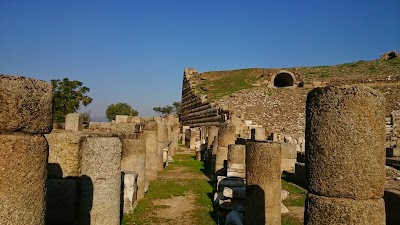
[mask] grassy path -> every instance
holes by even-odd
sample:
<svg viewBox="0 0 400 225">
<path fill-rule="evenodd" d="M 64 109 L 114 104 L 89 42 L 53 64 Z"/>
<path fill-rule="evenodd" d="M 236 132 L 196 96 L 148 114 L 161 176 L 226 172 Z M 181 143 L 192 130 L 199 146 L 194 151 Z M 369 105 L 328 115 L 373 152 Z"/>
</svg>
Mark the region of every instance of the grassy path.
<svg viewBox="0 0 400 225">
<path fill-rule="evenodd" d="M 207 176 L 203 173 L 204 168 L 201 162 L 194 160 L 194 153 L 181 148 L 174 157 L 174 162 L 170 163 L 166 169 L 159 174 L 156 181 L 151 182 L 149 191 L 145 194 L 145 198 L 138 202 L 138 206 L 133 214 L 125 215 L 122 222 L 123 225 L 130 225 L 134 224 L 139 225 L 144 224 L 187 224 L 210 225 L 216 224 L 214 220 L 212 204 L 210 197 L 212 192 L 212 187 Z"/>
<path fill-rule="evenodd" d="M 145 198 L 139 201 L 138 205 L 133 214 L 124 215 L 121 225 L 136 225 L 169 224 L 173 225 L 180 224 L 213 225 L 217 224 L 217 218 L 216 213 L 213 209 L 211 198 L 213 195 L 213 188 L 210 180 L 205 174 L 203 163 L 195 160 L 193 151 L 189 151 L 185 148 L 181 147 L 174 157 L 174 162 L 170 163 L 164 171 L 158 174 L 158 179 L 150 183 L 150 190 L 145 194 Z M 305 192 L 286 180 L 286 176 L 282 178 L 282 189 L 289 191 L 289 197 L 283 203 L 289 208 L 290 212 L 282 215 L 282 225 L 303 225 L 303 219 Z"/>
</svg>

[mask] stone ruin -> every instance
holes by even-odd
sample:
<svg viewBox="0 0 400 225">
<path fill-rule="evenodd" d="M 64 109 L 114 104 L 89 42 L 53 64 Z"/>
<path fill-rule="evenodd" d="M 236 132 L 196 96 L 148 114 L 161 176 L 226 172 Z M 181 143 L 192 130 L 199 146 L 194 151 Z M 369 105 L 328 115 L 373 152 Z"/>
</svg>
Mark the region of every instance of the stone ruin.
<svg viewBox="0 0 400 225">
<path fill-rule="evenodd" d="M 138 201 L 144 197 L 144 193 L 149 189 L 149 181 L 157 178 L 157 172 L 162 171 L 176 151 L 180 128 L 176 117 L 158 118 L 134 118 L 118 115 L 115 122 L 107 123 L 91 124 L 90 129 L 83 129 L 81 115 L 75 113 L 66 115 L 65 130 L 52 129 L 52 101 L 53 93 L 51 84 L 41 81 L 22 77 L 1 75 L 0 80 L 0 96 L 2 109 L 0 113 L 0 191 L 0 224 L 23 224 L 29 225 L 50 224 L 87 225 L 91 224 L 120 225 L 122 213 L 132 212 Z"/>
<path fill-rule="evenodd" d="M 384 98 L 380 93 L 369 88 L 345 86 L 318 88 L 310 92 L 307 99 L 305 136 L 273 133 L 240 117 L 233 118 L 217 126 L 184 127 L 182 133 L 177 118 L 139 118 L 120 117 L 114 122 L 101 125 L 91 124 L 90 130 L 79 130 L 81 121 L 77 115 L 66 117 L 66 123 L 71 130 L 52 130 L 52 86 L 45 82 L 14 76 L 0 76 L 0 95 L 2 110 L 0 114 L 0 191 L 0 224 L 120 224 L 121 213 L 132 211 L 149 188 L 149 180 L 157 179 L 157 172 L 162 170 L 176 150 L 178 137 L 182 137 L 186 145 L 199 153 L 198 159 L 214 170 L 215 189 L 214 204 L 228 224 L 280 224 L 281 213 L 288 212 L 281 200 L 288 194 L 281 187 L 280 180 L 282 171 L 292 172 L 308 191 L 306 204 L 304 224 L 395 224 L 399 222 L 400 189 L 398 184 L 399 172 L 384 167 L 390 158 L 396 166 L 396 156 L 385 158 L 385 149 L 397 148 L 399 115 L 394 111 L 385 126 Z M 395 174 L 395 179 L 387 179 L 388 172 Z"/>
</svg>

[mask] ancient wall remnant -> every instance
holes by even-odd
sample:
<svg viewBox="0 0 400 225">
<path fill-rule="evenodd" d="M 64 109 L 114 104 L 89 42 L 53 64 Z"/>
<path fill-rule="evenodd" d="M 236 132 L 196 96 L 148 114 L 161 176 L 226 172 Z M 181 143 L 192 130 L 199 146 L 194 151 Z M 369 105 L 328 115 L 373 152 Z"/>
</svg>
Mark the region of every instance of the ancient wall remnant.
<svg viewBox="0 0 400 225">
<path fill-rule="evenodd" d="M 65 118 L 65 130 L 78 131 L 82 131 L 83 129 L 83 118 L 81 114 L 77 113 L 69 113 L 71 114 L 67 114 Z"/>
<path fill-rule="evenodd" d="M 350 220 L 354 224 L 385 224 L 385 211 L 383 198 L 385 179 L 385 153 L 384 149 L 385 135 L 385 108 L 384 104 L 385 100 L 382 94 L 370 88 L 364 87 L 328 87 L 315 89 L 308 94 L 306 113 L 306 152 L 305 157 L 308 195 L 306 199 L 305 224 L 311 225 L 324 224 L 347 224 Z"/>
<path fill-rule="evenodd" d="M 4 75 L 0 75 L 0 104 L 1 106 L 0 117 L 0 224 L 10 225 L 15 224 L 40 225 L 45 223 L 45 196 L 47 171 L 48 147 L 47 141 L 42 134 L 51 132 L 52 126 L 52 88 L 51 84 L 42 81 L 21 77 Z"/>
</svg>

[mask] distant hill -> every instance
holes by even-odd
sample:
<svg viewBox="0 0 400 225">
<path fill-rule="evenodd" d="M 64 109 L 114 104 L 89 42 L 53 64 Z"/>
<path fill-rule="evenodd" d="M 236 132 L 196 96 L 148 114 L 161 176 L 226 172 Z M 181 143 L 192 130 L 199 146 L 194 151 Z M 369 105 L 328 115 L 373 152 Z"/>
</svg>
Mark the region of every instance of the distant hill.
<svg viewBox="0 0 400 225">
<path fill-rule="evenodd" d="M 196 90 L 201 94 L 206 95 L 209 101 L 217 101 L 223 97 L 229 95 L 238 91 L 255 87 L 262 86 L 264 80 L 268 79 L 275 72 L 282 69 L 287 70 L 299 76 L 304 83 L 316 81 L 328 82 L 363 83 L 385 81 L 400 81 L 400 57 L 388 60 L 361 61 L 331 66 L 298 67 L 286 68 L 254 68 L 234 70 L 205 72 L 191 78 Z"/>
</svg>

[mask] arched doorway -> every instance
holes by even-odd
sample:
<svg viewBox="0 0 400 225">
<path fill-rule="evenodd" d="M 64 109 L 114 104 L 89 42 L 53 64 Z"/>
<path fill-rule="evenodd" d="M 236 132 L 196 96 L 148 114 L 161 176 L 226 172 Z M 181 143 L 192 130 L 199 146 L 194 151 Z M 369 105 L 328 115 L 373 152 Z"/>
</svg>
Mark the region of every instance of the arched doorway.
<svg viewBox="0 0 400 225">
<path fill-rule="evenodd" d="M 278 73 L 274 78 L 274 86 L 277 87 L 284 87 L 293 86 L 294 82 L 293 76 L 291 74 L 284 72 L 280 72 L 282 73 Z"/>
</svg>

